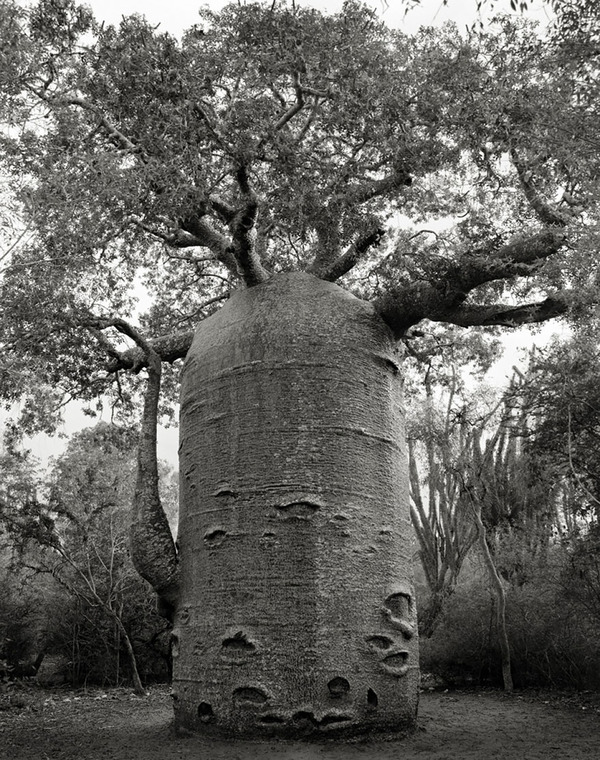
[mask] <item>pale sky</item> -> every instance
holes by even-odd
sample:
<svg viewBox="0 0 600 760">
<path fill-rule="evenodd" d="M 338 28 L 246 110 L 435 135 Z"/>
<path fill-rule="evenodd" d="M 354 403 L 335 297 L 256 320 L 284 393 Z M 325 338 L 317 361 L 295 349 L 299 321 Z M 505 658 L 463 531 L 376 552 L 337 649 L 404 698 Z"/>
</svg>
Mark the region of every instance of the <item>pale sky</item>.
<svg viewBox="0 0 600 760">
<path fill-rule="evenodd" d="M 204 3 L 190 0 L 109 0 L 84 0 L 93 10 L 96 18 L 116 25 L 124 15 L 140 13 L 154 24 L 159 24 L 162 30 L 177 34 L 198 21 L 197 9 L 202 5 L 206 5 L 213 9 L 218 9 L 227 3 L 223 0 L 210 0 Z M 366 0 L 367 3 L 376 9 L 389 26 L 401 28 L 408 33 L 412 32 L 422 25 L 438 25 L 450 19 L 461 25 L 471 25 L 478 17 L 476 8 L 478 0 L 448 0 L 448 4 L 444 5 L 443 0 L 421 0 L 421 5 L 405 14 L 405 5 L 397 0 Z M 527 16 L 545 24 L 549 17 L 549 6 L 541 0 L 531 0 Z M 335 12 L 341 7 L 343 0 L 296 0 L 301 5 L 309 5 L 325 11 Z M 496 12 L 510 12 L 510 0 L 488 0 L 484 14 L 489 16 L 491 4 Z"/>
</svg>

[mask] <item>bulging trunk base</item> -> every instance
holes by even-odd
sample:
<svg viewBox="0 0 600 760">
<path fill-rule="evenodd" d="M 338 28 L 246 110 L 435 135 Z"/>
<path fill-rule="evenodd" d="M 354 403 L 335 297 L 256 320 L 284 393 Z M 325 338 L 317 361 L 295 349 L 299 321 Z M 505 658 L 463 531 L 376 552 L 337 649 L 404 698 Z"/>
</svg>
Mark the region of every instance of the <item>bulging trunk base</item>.
<svg viewBox="0 0 600 760">
<path fill-rule="evenodd" d="M 412 546 L 399 372 L 393 337 L 371 306 L 329 283 L 304 274 L 278 275 L 269 282 L 236 294 L 224 308 L 201 324 L 186 362 L 181 399 L 181 506 L 179 540 L 182 585 L 174 629 L 174 697 L 177 724 L 226 736 L 320 737 L 406 731 L 414 725 L 418 698 L 418 653 L 411 562 Z"/>
</svg>

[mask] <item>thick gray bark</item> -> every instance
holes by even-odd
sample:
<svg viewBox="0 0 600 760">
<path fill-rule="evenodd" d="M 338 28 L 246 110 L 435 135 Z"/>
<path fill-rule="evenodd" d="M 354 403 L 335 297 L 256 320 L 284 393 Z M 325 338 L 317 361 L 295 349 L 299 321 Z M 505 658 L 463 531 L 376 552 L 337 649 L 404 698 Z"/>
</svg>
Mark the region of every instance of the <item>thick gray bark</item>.
<svg viewBox="0 0 600 760">
<path fill-rule="evenodd" d="M 406 730 L 414 724 L 418 699 L 418 656 L 411 560 L 413 552 L 400 380 L 393 336 L 373 307 L 334 285 L 305 274 L 285 274 L 236 294 L 221 310 L 201 323 L 184 368 L 181 402 L 181 502 L 179 536 L 181 587 L 174 628 L 174 688 L 177 723 L 229 735 L 302 735 Z"/>
</svg>

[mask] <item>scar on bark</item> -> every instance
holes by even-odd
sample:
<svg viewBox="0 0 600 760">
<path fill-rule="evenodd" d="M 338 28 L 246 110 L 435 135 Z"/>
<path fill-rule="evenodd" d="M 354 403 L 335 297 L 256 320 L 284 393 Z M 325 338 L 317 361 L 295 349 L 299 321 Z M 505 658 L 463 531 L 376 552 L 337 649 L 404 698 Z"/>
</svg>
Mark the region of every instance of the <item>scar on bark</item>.
<svg viewBox="0 0 600 760">
<path fill-rule="evenodd" d="M 412 599 L 411 595 L 406 592 L 398 592 L 387 597 L 384 604 L 384 611 L 391 625 L 400 630 L 406 639 L 412 639 L 416 632 L 415 626 L 413 622 L 414 614 Z"/>
<path fill-rule="evenodd" d="M 259 705 L 259 704 L 263 704 L 268 701 L 268 697 L 263 689 L 254 687 L 240 687 L 234 690 L 233 695 L 234 698 L 242 702 Z"/>
<path fill-rule="evenodd" d="M 222 641 L 222 649 L 231 654 L 248 654 L 253 653 L 256 649 L 255 644 L 250 641 L 245 633 L 241 631 L 239 631 L 232 636 L 227 638 Z"/>
<path fill-rule="evenodd" d="M 391 675 L 398 677 L 404 676 L 408 671 L 408 666 L 409 652 L 403 650 L 389 655 L 383 659 L 382 664 L 383 668 Z"/>
</svg>

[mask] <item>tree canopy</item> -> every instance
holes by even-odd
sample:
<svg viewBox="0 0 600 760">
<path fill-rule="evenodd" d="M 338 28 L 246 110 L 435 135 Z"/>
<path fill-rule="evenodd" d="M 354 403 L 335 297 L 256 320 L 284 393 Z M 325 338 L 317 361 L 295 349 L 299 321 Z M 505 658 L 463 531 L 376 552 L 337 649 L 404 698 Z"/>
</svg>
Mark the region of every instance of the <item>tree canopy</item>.
<svg viewBox="0 0 600 760">
<path fill-rule="evenodd" d="M 69 395 L 91 399 L 107 391 L 126 401 L 130 392 L 120 370 L 143 367 L 149 347 L 166 363 L 185 356 L 194 326 L 219 306 L 234 288 L 253 286 L 279 272 L 302 270 L 342 285 L 373 303 L 398 337 L 406 337 L 418 322 L 430 320 L 457 325 L 513 325 L 544 320 L 572 309 L 587 310 L 597 290 L 598 114 L 590 77 L 591 57 L 585 67 L 565 65 L 564 47 L 544 41 L 526 21 L 500 17 L 492 27 L 461 34 L 454 25 L 409 36 L 387 28 L 370 9 L 352 0 L 333 16 L 295 4 L 231 4 L 218 13 L 202 9 L 200 22 L 177 40 L 135 14 L 117 27 L 98 25 L 88 9 L 70 0 L 43 0 L 26 9 L 11 0 L 0 0 L 0 160 L 7 183 L 3 198 L 17 208 L 21 225 L 5 225 L 6 244 L 0 277 L 0 392 L 9 402 L 30 391 L 36 398 Z M 423 234 L 433 220 L 441 231 Z"/>
</svg>

